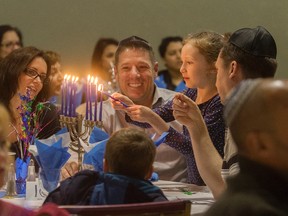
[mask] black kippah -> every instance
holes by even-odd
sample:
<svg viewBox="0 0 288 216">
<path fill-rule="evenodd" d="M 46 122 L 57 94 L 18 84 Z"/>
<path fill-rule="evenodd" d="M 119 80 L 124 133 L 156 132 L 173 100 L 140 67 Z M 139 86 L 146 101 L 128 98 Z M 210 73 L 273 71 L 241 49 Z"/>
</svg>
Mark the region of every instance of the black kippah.
<svg viewBox="0 0 288 216">
<path fill-rule="evenodd" d="M 259 57 L 269 57 L 275 59 L 276 59 L 277 53 L 277 49 L 275 41 L 271 34 L 263 27 L 259 26 L 255 28 L 243 28 L 236 31 L 232 34 L 229 40 L 229 42 L 245 52 Z"/>
</svg>

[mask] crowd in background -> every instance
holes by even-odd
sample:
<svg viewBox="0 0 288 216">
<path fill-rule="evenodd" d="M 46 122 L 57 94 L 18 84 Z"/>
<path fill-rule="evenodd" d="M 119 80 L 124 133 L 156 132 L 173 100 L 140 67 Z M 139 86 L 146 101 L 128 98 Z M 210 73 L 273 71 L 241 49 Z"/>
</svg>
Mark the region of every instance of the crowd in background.
<svg viewBox="0 0 288 216">
<path fill-rule="evenodd" d="M 287 81 L 273 79 L 277 68 L 277 47 L 273 37 L 262 25 L 255 28 L 243 28 L 231 33 L 219 33 L 212 31 L 195 32 L 185 36 L 170 36 L 163 38 L 158 49 L 166 69 L 160 70 L 153 48 L 148 41 L 138 36 L 133 36 L 119 40 L 112 38 L 100 38 L 96 43 L 91 60 L 92 75 L 98 77 L 108 95 L 103 98 L 103 129 L 110 137 L 105 151 L 100 159 L 103 163 L 101 170 L 79 172 L 77 161 L 69 160 L 62 169 L 62 183 L 56 191 L 50 193 L 46 202 L 53 202 L 60 205 L 83 204 L 111 204 L 137 202 L 167 201 L 165 195 L 149 181 L 154 170 L 162 180 L 179 181 L 202 186 L 207 185 L 217 201 L 208 211 L 206 215 L 266 215 L 284 215 L 288 213 L 287 202 L 287 174 L 288 170 L 285 159 L 288 155 L 287 132 L 285 125 L 287 105 Z M 34 47 L 24 47 L 22 34 L 18 28 L 8 25 L 0 25 L 0 102 L 3 106 L 0 111 L 9 117 L 7 128 L 0 126 L 1 138 L 4 142 L 8 141 L 12 144 L 3 146 L 4 151 L 13 151 L 18 156 L 23 154 L 17 145 L 23 122 L 20 117 L 18 108 L 21 103 L 19 94 L 25 95 L 29 89 L 29 97 L 34 99 L 31 109 L 36 110 L 38 102 L 46 102 L 38 121 L 42 129 L 37 135 L 38 139 L 47 138 L 62 129 L 59 120 L 62 83 L 64 79 L 60 54 L 54 51 L 43 51 Z M 77 113 L 84 115 L 87 107 L 85 100 L 85 79 L 81 79 L 77 91 L 82 93 L 82 99 L 77 102 Z M 156 149 L 150 137 L 159 136 L 168 131 L 164 142 Z M 101 98 L 93 101 L 94 108 Z M 133 156 L 133 163 L 129 163 L 128 158 Z M 87 186 L 83 186 L 87 180 L 91 181 Z M 117 191 L 118 196 L 114 196 L 113 192 Z M 1 200 L 0 205 L 5 205 Z"/>
</svg>

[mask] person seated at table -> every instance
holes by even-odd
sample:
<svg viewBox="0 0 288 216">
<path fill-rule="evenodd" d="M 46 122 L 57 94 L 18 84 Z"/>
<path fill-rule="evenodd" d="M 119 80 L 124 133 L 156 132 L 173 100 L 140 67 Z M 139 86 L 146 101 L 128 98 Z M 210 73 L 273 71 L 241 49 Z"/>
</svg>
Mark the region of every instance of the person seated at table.
<svg viewBox="0 0 288 216">
<path fill-rule="evenodd" d="M 224 141 L 225 135 L 225 125 L 223 117 L 223 109 L 217 89 L 215 85 L 217 71 L 215 66 L 215 62 L 224 43 L 224 38 L 221 34 L 211 31 L 202 31 L 196 33 L 190 34 L 185 38 L 183 47 L 181 53 L 182 65 L 180 70 L 187 87 L 183 92 L 184 94 L 195 102 L 201 111 L 198 111 L 202 116 L 207 127 L 215 149 L 217 149 L 217 154 L 223 156 Z M 118 101 L 112 101 L 113 107 L 127 113 L 126 122 L 145 128 L 152 128 L 159 134 L 169 132 L 166 138 L 165 143 L 176 150 L 184 156 L 186 160 L 187 171 L 188 175 L 187 182 L 192 184 L 205 185 L 205 183 L 201 177 L 198 169 L 192 148 L 193 143 L 190 138 L 189 133 L 189 128 L 183 125 L 183 132 L 179 132 L 172 126 L 166 123 L 175 120 L 172 107 L 173 99 L 172 99 L 161 106 L 157 107 L 152 110 L 151 107 L 146 107 L 141 104 L 136 104 L 125 96 L 114 92 L 113 96 L 121 101 L 125 102 L 130 107 L 125 107 Z"/>
<path fill-rule="evenodd" d="M 60 205 L 74 205 L 76 204 L 89 205 L 119 204 L 132 203 L 166 201 L 168 200 L 160 189 L 147 180 L 151 177 L 153 170 L 153 163 L 156 152 L 156 147 L 150 137 L 141 130 L 130 128 L 124 128 L 114 133 L 109 139 L 106 146 L 103 164 L 104 173 L 88 170 L 80 171 L 75 175 L 61 182 L 59 187 L 54 191 L 49 194 L 45 202 L 53 202 Z"/>
<path fill-rule="evenodd" d="M 288 80 L 257 79 L 243 81 L 239 86 L 234 89 L 227 100 L 225 110 L 225 118 L 231 132 L 233 138 L 238 149 L 240 172 L 233 178 L 227 179 L 228 189 L 223 195 L 208 211 L 206 215 L 235 215 L 268 215 L 281 216 L 288 215 L 288 165 L 287 161 L 288 153 L 288 131 L 287 127 L 288 117 L 287 113 L 288 107 Z"/>
<path fill-rule="evenodd" d="M 28 125 L 37 123 L 34 127 L 38 126 L 38 129 L 31 126 L 24 126 L 24 122 L 26 118 L 22 116 L 27 110 L 23 110 L 19 109 L 20 105 L 23 104 L 23 100 L 19 97 L 25 95 L 29 94 L 30 99 L 33 100 L 32 109 L 31 113 L 35 112 L 38 103 L 47 101 L 47 88 L 49 88 L 50 62 L 44 52 L 34 47 L 24 47 L 13 51 L 0 62 L 0 101 L 7 109 L 11 117 L 11 121 L 6 123 L 10 126 L 10 132 L 8 136 L 8 141 L 12 143 L 11 147 L 11 151 L 16 152 L 18 158 L 22 156 L 22 152 L 18 144 L 19 141 L 23 135 L 23 126 L 27 130 L 32 129 L 35 137 L 42 139 L 47 138 L 54 134 L 61 129 L 56 109 L 56 107 L 49 103 L 45 103 L 35 118 L 31 119 L 31 122 L 27 123 Z"/>
<path fill-rule="evenodd" d="M 145 39 L 135 36 L 131 36 L 120 41 L 119 45 L 115 54 L 115 73 L 119 92 L 131 99 L 135 104 L 142 105 L 153 108 L 156 108 L 164 104 L 168 101 L 173 99 L 175 92 L 167 89 L 157 87 L 154 82 L 156 76 L 158 71 L 158 64 L 156 60 L 152 46 Z M 187 168 L 185 159 L 182 155 L 172 148 L 164 143 L 163 143 L 157 147 L 154 165 L 155 172 L 159 175 L 159 179 L 164 180 L 183 182 L 187 182 Z M 134 125 L 130 124 L 125 121 L 125 112 L 113 109 L 109 99 L 103 102 L 103 114 L 102 118 L 103 122 L 103 130 L 110 135 L 114 132 L 122 128 L 131 127 L 137 128 L 142 130 L 152 137 L 156 132 L 153 128 L 143 129 Z M 68 177 L 77 171 L 77 164 L 70 162 L 72 163 L 66 165 L 62 173 L 63 177 Z M 181 126 L 176 120 L 169 123 L 179 131 L 183 131 Z M 85 103 L 76 109 L 77 113 L 85 115 Z"/>
<path fill-rule="evenodd" d="M 19 206 L 7 202 L 2 199 L 0 199 L 0 216 L 38 216 L 42 215 L 49 216 L 66 216 L 70 215 L 63 209 L 59 209 L 55 204 L 50 203 L 35 211 L 29 210 Z M 10 143 L 6 140 L 8 135 L 9 129 L 7 122 L 10 122 L 9 114 L 2 104 L 0 106 L 0 189 L 5 183 L 5 176 L 9 165 L 8 162 L 8 152 L 10 145 Z M 12 201 L 11 198 L 10 201 Z"/>
<path fill-rule="evenodd" d="M 237 86 L 242 80 L 249 79 L 274 77 L 277 67 L 277 49 L 275 41 L 272 35 L 262 25 L 255 28 L 242 28 L 232 33 L 229 39 L 225 44 L 218 56 L 216 63 L 217 73 L 216 86 L 218 90 L 221 101 L 224 105 L 227 96 L 233 87 Z M 193 152 L 195 156 L 197 166 L 202 178 L 210 189 L 216 199 L 222 194 L 226 187 L 225 177 L 234 175 L 239 172 L 237 148 L 235 145 L 228 128 L 225 135 L 224 158 L 222 159 L 216 150 L 213 144 L 214 143 L 209 134 L 203 118 L 197 104 L 184 95 L 179 93 L 175 97 L 173 101 L 173 114 L 176 119 L 188 128 L 192 143 Z"/>
<path fill-rule="evenodd" d="M 57 97 L 60 96 L 62 83 L 63 81 L 63 76 L 61 66 L 61 57 L 57 52 L 51 51 L 46 51 L 45 53 L 48 57 L 50 61 L 51 67 L 51 72 L 49 78 L 50 79 L 49 82 L 50 82 L 49 87 L 47 94 L 47 98 L 53 103 L 56 104 L 57 100 Z"/>
</svg>

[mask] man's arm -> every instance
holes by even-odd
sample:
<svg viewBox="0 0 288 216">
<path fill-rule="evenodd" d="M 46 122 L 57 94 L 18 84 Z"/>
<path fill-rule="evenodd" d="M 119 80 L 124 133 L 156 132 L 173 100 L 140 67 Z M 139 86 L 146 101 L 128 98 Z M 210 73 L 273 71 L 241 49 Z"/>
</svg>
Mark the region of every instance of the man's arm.
<svg viewBox="0 0 288 216">
<path fill-rule="evenodd" d="M 213 194 L 214 198 L 218 198 L 226 188 L 226 184 L 224 180 L 221 175 L 221 172 L 223 160 L 217 151 L 212 142 L 203 118 L 199 109 L 196 103 L 189 98 L 182 94 L 177 94 L 173 101 L 173 112 L 175 119 L 187 127 L 190 135 L 194 156 L 196 161 L 197 167 L 202 178 L 206 184 L 211 190 Z"/>
</svg>

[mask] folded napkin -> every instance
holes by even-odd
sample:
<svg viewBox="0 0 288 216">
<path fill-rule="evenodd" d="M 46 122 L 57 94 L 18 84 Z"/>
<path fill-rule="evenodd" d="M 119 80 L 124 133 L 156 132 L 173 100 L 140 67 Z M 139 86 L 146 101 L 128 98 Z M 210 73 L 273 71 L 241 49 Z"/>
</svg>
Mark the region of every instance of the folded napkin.
<svg viewBox="0 0 288 216">
<path fill-rule="evenodd" d="M 24 160 L 18 157 L 17 156 L 15 163 L 15 168 L 16 180 L 20 181 L 23 180 L 25 181 L 27 177 L 28 172 L 28 168 L 30 161 L 31 157 L 28 157 Z"/>
<path fill-rule="evenodd" d="M 49 192 L 53 190 L 57 187 L 60 177 L 60 173 L 61 169 L 70 157 L 71 155 L 67 152 L 70 139 L 69 133 L 67 131 L 64 127 L 61 131 L 47 139 L 39 140 L 36 139 L 35 142 L 36 149 L 29 148 L 32 153 L 37 161 L 40 167 L 40 175 L 44 188 Z"/>
<path fill-rule="evenodd" d="M 95 143 L 101 141 L 102 141 L 109 138 L 109 135 L 105 132 L 99 128 L 98 127 L 94 127 L 92 131 L 89 139 L 89 143 Z"/>
<path fill-rule="evenodd" d="M 83 161 L 84 166 L 87 165 L 92 165 L 95 171 L 102 171 L 103 169 L 103 160 L 106 144 L 108 140 L 109 136 L 108 134 L 97 127 L 94 127 L 89 138 L 88 147 L 81 139 L 80 142 L 84 149 L 86 153 L 84 154 Z"/>
<path fill-rule="evenodd" d="M 83 164 L 92 165 L 95 171 L 103 171 L 103 161 L 107 140 L 108 142 L 109 135 L 100 129 L 95 127 L 92 132 L 90 137 L 88 146 L 82 141 L 81 140 L 81 145 L 82 145 L 85 151 L 84 157 L 83 160 Z M 168 132 L 164 132 L 158 139 L 154 141 L 154 144 L 158 147 L 161 143 L 165 142 L 166 137 L 168 134 Z M 155 176 L 154 174 L 155 180 L 157 180 L 156 174 Z M 94 143 L 91 142 L 95 141 L 94 142 Z"/>
</svg>

